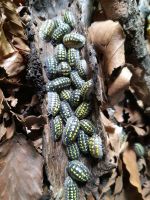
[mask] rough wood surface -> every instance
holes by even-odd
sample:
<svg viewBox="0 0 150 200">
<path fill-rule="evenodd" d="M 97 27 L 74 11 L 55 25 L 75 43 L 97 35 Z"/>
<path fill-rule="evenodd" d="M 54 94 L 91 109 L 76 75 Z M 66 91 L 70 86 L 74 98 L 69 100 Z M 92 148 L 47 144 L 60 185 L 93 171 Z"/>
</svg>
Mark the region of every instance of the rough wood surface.
<svg viewBox="0 0 150 200">
<path fill-rule="evenodd" d="M 137 4 L 136 0 L 131 0 L 133 1 L 127 0 L 119 0 L 121 1 L 115 0 L 100 0 L 100 2 L 105 13 L 108 19 L 117 20 L 119 21 L 123 28 L 125 32 L 126 36 L 126 42 L 127 40 L 126 46 L 127 58 L 127 62 L 133 63 L 135 66 L 139 66 L 143 68 L 144 69 L 146 73 L 145 72 L 144 78 L 149 89 L 150 91 L 150 56 L 148 53 L 144 36 L 144 26 Z"/>
<path fill-rule="evenodd" d="M 67 0 L 62 3 L 60 0 L 56 1 L 45 0 L 43 1 L 34 1 L 36 2 L 29 1 L 29 6 L 31 10 L 32 21 L 31 22 L 31 27 L 35 33 L 34 38 L 34 42 L 37 50 L 39 51 L 40 59 L 44 67 L 45 59 L 54 51 L 53 47 L 50 43 L 42 42 L 38 35 L 39 29 L 43 20 L 47 19 L 52 18 L 62 13 L 64 9 L 69 8 L 77 15 L 79 22 L 76 29 L 85 34 L 88 27 L 90 23 L 92 7 L 92 0 L 72 1 Z M 63 194 L 63 190 L 65 175 L 65 170 L 68 160 L 66 156 L 65 151 L 61 142 L 54 142 L 51 136 L 50 125 L 50 121 L 47 117 L 47 123 L 45 126 L 43 136 L 43 153 L 45 160 L 45 165 L 46 171 L 50 185 L 51 199 L 64 199 Z M 94 164 L 93 160 L 81 158 L 87 164 L 93 175 L 92 179 L 80 190 L 80 199 L 85 200 L 85 194 L 88 196 L 92 194 L 98 200 L 99 198 L 99 190 L 98 192 L 99 184 L 99 177 L 104 174 L 109 172 L 114 166 L 109 163 L 106 155 L 104 160 Z M 100 78 L 101 71 L 98 67 L 96 60 L 95 53 L 93 55 L 92 46 L 86 45 L 82 52 L 86 59 L 91 69 L 97 73 L 96 82 L 97 93 L 96 95 L 99 102 L 97 105 L 97 115 L 99 115 L 100 104 L 104 102 L 106 98 L 104 94 L 104 87 Z M 105 139 L 101 122 L 100 118 L 96 118 L 100 129 L 100 134 L 105 146 Z M 43 99 L 42 110 L 44 115 L 47 116 L 47 101 L 47 96 Z M 43 74 L 45 82 L 49 81 L 48 80 L 43 67 Z"/>
</svg>

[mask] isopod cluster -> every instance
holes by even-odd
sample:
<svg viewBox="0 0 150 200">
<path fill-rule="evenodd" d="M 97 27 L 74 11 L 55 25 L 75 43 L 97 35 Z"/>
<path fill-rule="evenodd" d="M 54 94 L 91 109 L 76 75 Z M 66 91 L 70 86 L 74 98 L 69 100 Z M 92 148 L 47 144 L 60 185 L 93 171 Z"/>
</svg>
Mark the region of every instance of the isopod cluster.
<svg viewBox="0 0 150 200">
<path fill-rule="evenodd" d="M 66 153 L 69 161 L 66 167 L 68 174 L 64 184 L 65 188 L 65 200 L 79 200 L 78 190 L 78 182 L 85 183 L 90 179 L 91 173 L 87 167 L 80 159 L 80 155 L 89 156 L 93 157 L 93 159 L 101 159 L 103 156 L 102 142 L 100 137 L 97 133 L 97 129 L 95 124 L 91 118 L 92 109 L 91 106 L 91 99 L 93 87 L 94 84 L 92 79 L 88 78 L 89 72 L 88 64 L 81 54 L 81 50 L 84 46 L 86 42 L 85 36 L 75 30 L 77 21 L 74 15 L 69 11 L 65 11 L 63 16 L 48 20 L 45 21 L 40 28 L 39 35 L 42 40 L 51 41 L 55 48 L 54 54 L 49 56 L 45 62 L 47 76 L 49 80 L 47 84 L 48 102 L 48 114 L 51 120 L 51 130 L 52 136 L 55 142 L 62 139 L 62 142 L 66 149 Z"/>
</svg>

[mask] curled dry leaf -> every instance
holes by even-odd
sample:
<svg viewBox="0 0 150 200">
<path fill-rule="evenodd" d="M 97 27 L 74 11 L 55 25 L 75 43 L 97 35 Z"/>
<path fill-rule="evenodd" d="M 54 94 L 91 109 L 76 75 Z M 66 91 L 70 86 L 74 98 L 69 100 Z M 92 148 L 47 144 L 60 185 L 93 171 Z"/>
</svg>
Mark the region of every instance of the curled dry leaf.
<svg viewBox="0 0 150 200">
<path fill-rule="evenodd" d="M 118 22 L 114 22 L 110 20 L 106 20 L 108 21 L 100 22 L 95 22 L 89 27 L 88 31 L 88 35 L 89 39 L 95 46 L 99 51 L 103 53 L 104 57 L 104 60 L 103 71 L 109 75 L 111 75 L 114 69 L 125 64 L 125 60 L 124 45 L 125 37 L 121 26 Z"/>
<path fill-rule="evenodd" d="M 116 169 L 113 169 L 112 174 L 108 181 L 106 185 L 102 190 L 102 192 L 101 197 L 110 190 L 110 187 L 114 184 L 115 184 L 116 179 L 117 175 L 117 173 Z M 101 199 L 101 198 L 100 197 L 100 199 Z"/>
<path fill-rule="evenodd" d="M 123 161 L 126 167 L 126 168 L 130 175 L 130 178 L 129 179 L 131 184 L 136 187 L 139 193 L 142 194 L 141 184 L 140 179 L 140 175 L 138 170 L 137 159 L 136 161 L 136 156 L 135 152 L 131 149 L 129 149 L 129 148 L 125 150 L 123 154 Z"/>
<path fill-rule="evenodd" d="M 42 194 L 42 186 L 43 176 L 42 174 L 43 160 L 42 158 L 31 145 L 27 142 L 23 136 L 15 136 L 13 139 L 8 141 L 4 143 L 0 146 L 0 178 L 1 182 L 0 187 L 0 199 L 7 200 L 9 199 L 14 200 L 18 200 L 16 199 L 23 200 L 35 200 L 40 199 L 40 198 Z"/>
<path fill-rule="evenodd" d="M 41 116 L 36 117 L 38 116 L 29 116 L 24 119 L 25 126 L 29 129 L 32 130 L 38 130 L 42 128 L 43 128 L 46 123 L 46 118 L 45 117 L 41 115 Z"/>
<path fill-rule="evenodd" d="M 0 60 L 4 57 L 9 55 L 10 54 L 14 52 L 14 49 L 13 48 L 8 41 L 4 33 L 3 29 L 3 25 L 5 18 L 5 16 L 3 15 L 1 16 L 0 14 L 0 53 L 1 51 L 0 56 Z"/>
<path fill-rule="evenodd" d="M 109 87 L 108 90 L 108 94 L 110 101 L 111 104 L 113 105 L 118 103 L 124 99 L 124 93 L 126 89 L 128 89 L 132 75 L 131 71 L 126 67 L 125 67 L 123 68 L 122 68 L 121 72 L 117 78 L 115 80 Z"/>
<path fill-rule="evenodd" d="M 101 111 L 101 120 L 107 133 L 108 137 L 109 144 L 111 144 L 111 149 L 112 147 L 114 152 L 115 150 L 116 155 L 118 154 L 119 156 L 121 145 L 121 135 L 123 130 L 122 127 L 120 127 L 115 124 L 111 121 L 105 117 L 105 116 Z"/>
<path fill-rule="evenodd" d="M 16 7 L 14 3 L 10 1 L 8 1 L 2 0 L 2 4 L 4 11 L 5 16 L 7 17 L 7 20 L 4 25 L 6 26 L 4 27 L 7 32 L 8 33 L 12 35 L 14 35 L 18 37 L 23 39 L 27 39 L 27 37 L 25 35 L 24 29 L 21 22 L 20 18 L 16 11 Z"/>
<path fill-rule="evenodd" d="M 124 121 L 123 115 L 123 111 L 124 107 L 120 105 L 114 105 L 115 111 L 114 116 L 116 120 L 120 123 L 123 123 Z"/>
<path fill-rule="evenodd" d="M 12 43 L 15 48 L 20 52 L 27 54 L 30 52 L 30 49 L 21 38 L 17 37 L 14 36 L 12 40 Z"/>
<path fill-rule="evenodd" d="M 143 120 L 143 118 L 141 114 L 138 110 L 130 108 L 124 108 L 124 111 L 126 115 L 127 113 L 129 117 L 128 118 L 128 123 L 134 124 L 135 125 L 139 127 L 142 127 L 144 125 Z"/>
<path fill-rule="evenodd" d="M 13 96 L 11 96 L 5 99 L 9 102 L 11 103 L 9 104 L 13 107 L 17 107 L 16 106 L 18 102 L 18 99 Z"/>
<path fill-rule="evenodd" d="M 4 97 L 2 90 L 0 88 L 0 114 L 1 114 L 3 109 L 4 109 L 3 103 Z"/>
<path fill-rule="evenodd" d="M 144 199 L 145 200 L 149 200 L 150 198 L 150 181 L 146 181 L 143 186 L 142 192 Z"/>
<path fill-rule="evenodd" d="M 148 131 L 147 131 L 143 128 L 138 127 L 133 125 L 130 126 L 134 129 L 134 131 L 140 136 L 144 136 L 148 134 Z M 147 128 L 148 128 L 148 127 L 147 126 Z"/>
<path fill-rule="evenodd" d="M 101 118 L 101 120 L 105 128 L 106 132 L 113 133 L 114 133 L 115 129 L 115 124 L 107 118 L 105 116 L 102 112 L 100 112 Z"/>
<path fill-rule="evenodd" d="M 0 113 L 1 117 L 0 130 L 0 142 L 4 137 L 4 139 L 8 139 L 12 138 L 13 134 L 14 136 L 15 130 L 15 123 L 11 113 L 10 112 L 10 107 L 4 96 L 4 95 L 1 89 L 0 90 Z M 9 122 L 8 124 L 6 123 Z"/>
<path fill-rule="evenodd" d="M 8 76 L 8 77 L 12 77 L 18 75 L 23 69 L 24 71 L 25 65 L 23 63 L 23 57 L 17 52 L 12 53 L 14 54 L 9 55 L 9 57 L 4 59 L 1 61 L 0 62 L 0 66 L 4 68 L 5 69 Z"/>
</svg>

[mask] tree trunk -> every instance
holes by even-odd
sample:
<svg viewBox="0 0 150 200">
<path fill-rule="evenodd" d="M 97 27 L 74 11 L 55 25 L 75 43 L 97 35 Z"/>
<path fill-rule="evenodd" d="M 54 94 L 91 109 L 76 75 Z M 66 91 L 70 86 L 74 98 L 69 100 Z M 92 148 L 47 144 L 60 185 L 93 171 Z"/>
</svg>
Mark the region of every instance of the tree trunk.
<svg viewBox="0 0 150 200">
<path fill-rule="evenodd" d="M 75 13 L 79 21 L 79 25 L 78 23 L 77 28 L 84 36 L 88 26 L 90 25 L 93 6 L 92 5 L 93 0 L 73 1 L 68 1 L 70 0 L 62 1 L 39 0 L 34 2 L 29 1 L 29 6 L 31 10 L 31 17 L 32 21 L 29 26 L 35 32 L 35 36 L 33 42 L 39 55 L 40 55 L 40 59 L 44 67 L 45 58 L 54 52 L 53 46 L 49 43 L 42 42 L 39 38 L 38 34 L 42 21 L 46 19 L 52 18 L 60 14 L 65 9 L 71 9 L 71 12 Z M 55 143 L 51 137 L 50 122 L 47 116 L 47 124 L 45 126 L 43 136 L 43 157 L 44 155 L 46 166 L 45 164 L 46 172 L 47 176 L 50 183 L 51 199 L 64 199 L 63 191 L 65 175 L 66 175 L 65 171 L 68 161 L 66 154 L 61 141 Z M 115 166 L 108 162 L 108 158 L 105 151 L 105 158 L 101 161 L 95 164 L 92 163 L 92 161 L 82 158 L 89 168 L 93 174 L 93 178 L 83 188 L 80 193 L 80 199 L 85 199 L 85 194 L 92 199 L 94 195 L 96 199 L 99 199 L 99 193 L 98 189 L 99 185 L 99 177 L 107 173 Z M 86 58 L 91 67 L 91 70 L 96 71 L 96 75 L 95 79 L 97 82 L 96 91 L 97 98 L 100 103 L 103 102 L 106 97 L 102 95 L 106 92 L 104 92 L 103 84 L 100 79 L 101 71 L 97 64 L 96 55 L 94 50 L 92 46 L 87 41 L 87 44 L 84 48 L 84 54 Z M 101 124 L 100 113 L 100 108 L 98 105 L 99 103 L 96 103 L 97 117 L 97 123 L 99 127 L 99 131 L 103 140 L 104 145 L 105 147 L 105 137 L 103 132 L 104 130 Z M 47 94 L 42 105 L 43 114 L 47 115 Z M 44 69 L 42 69 L 45 82 L 48 82 Z M 91 168 L 91 164 L 93 165 Z"/>
</svg>

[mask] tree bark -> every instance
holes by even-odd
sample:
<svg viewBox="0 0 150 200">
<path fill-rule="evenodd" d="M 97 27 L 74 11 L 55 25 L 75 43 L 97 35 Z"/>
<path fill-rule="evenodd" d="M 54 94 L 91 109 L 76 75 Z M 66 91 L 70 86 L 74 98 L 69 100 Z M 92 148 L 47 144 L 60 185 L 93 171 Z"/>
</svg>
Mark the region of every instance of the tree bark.
<svg viewBox="0 0 150 200">
<path fill-rule="evenodd" d="M 144 36 L 144 25 L 142 21 L 142 18 L 139 11 L 136 0 L 131 1 L 129 0 L 119 0 L 121 1 L 115 0 L 100 0 L 100 2 L 105 13 L 108 19 L 116 20 L 119 21 L 123 28 L 125 32 L 126 36 L 126 40 L 127 42 L 125 43 L 126 47 L 127 62 L 131 62 L 134 66 L 138 66 L 144 69 L 145 71 L 144 79 L 146 82 L 147 86 L 150 92 L 150 56 L 148 53 Z"/>
<path fill-rule="evenodd" d="M 46 0 L 42 1 L 38 0 L 34 2 L 30 1 L 29 0 L 28 4 L 31 10 L 31 19 L 32 19 L 30 28 L 34 30 L 34 43 L 37 50 L 39 54 L 39 57 L 44 67 L 45 59 L 51 54 L 53 54 L 54 48 L 50 43 L 46 43 L 41 40 L 38 35 L 39 29 L 43 20 L 52 18 L 60 14 L 65 9 L 69 9 L 77 15 L 78 21 L 76 29 L 80 32 L 85 35 L 87 28 L 90 24 L 92 11 L 93 7 L 92 5 L 93 1 L 91 0 L 73 1 L 69 0 L 61 1 L 63 0 L 54 1 Z M 54 142 L 51 136 L 50 122 L 47 116 L 47 123 L 45 126 L 43 136 L 43 155 L 45 159 L 45 164 L 46 172 L 50 185 L 51 199 L 64 199 L 63 190 L 64 187 L 65 171 L 68 161 L 66 154 L 61 141 L 59 142 Z M 90 170 L 93 175 L 91 180 L 83 187 L 80 190 L 80 199 L 85 200 L 85 194 L 88 196 L 94 196 L 98 200 L 99 198 L 99 190 L 98 192 L 99 184 L 99 177 L 111 171 L 114 166 L 113 164 L 109 163 L 109 159 L 106 154 L 106 150 L 104 151 L 105 156 L 103 160 L 99 162 L 94 164 L 92 160 L 81 157 L 81 160 L 83 160 Z M 96 109 L 97 111 L 96 116 L 97 122 L 99 129 L 99 133 L 102 139 L 105 147 L 106 139 L 104 135 L 104 129 L 101 124 L 101 120 L 99 116 L 100 108 L 99 104 L 103 102 L 105 98 L 103 95 L 105 93 L 103 85 L 101 81 L 101 71 L 98 66 L 95 53 L 92 45 L 87 43 L 82 52 L 90 66 L 93 71 L 96 70 L 97 74 L 97 77 L 95 77 L 97 91 L 96 95 L 99 103 L 96 103 L 97 107 Z M 42 108 L 43 113 L 46 117 L 47 113 L 47 94 L 43 101 Z M 46 83 L 48 80 L 43 67 L 43 76 Z"/>
</svg>

